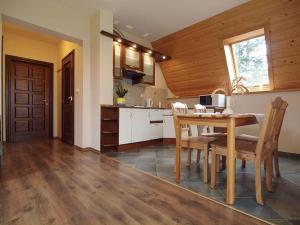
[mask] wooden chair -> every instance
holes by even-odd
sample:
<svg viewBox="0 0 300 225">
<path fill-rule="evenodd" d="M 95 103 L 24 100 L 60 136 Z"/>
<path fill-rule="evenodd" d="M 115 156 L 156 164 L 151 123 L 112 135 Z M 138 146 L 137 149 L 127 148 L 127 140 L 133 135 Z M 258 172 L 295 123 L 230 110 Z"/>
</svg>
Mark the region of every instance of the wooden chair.
<svg viewBox="0 0 300 225">
<path fill-rule="evenodd" d="M 184 148 L 189 150 L 188 159 L 188 166 L 192 165 L 191 164 L 191 159 L 192 151 L 193 149 L 197 149 L 197 163 L 199 163 L 200 159 L 200 152 L 203 151 L 204 153 L 204 168 L 203 172 L 204 176 L 204 182 L 207 183 L 208 181 L 208 161 L 209 157 L 208 153 L 209 149 L 209 143 L 215 140 L 216 140 L 216 138 L 207 136 L 202 136 L 192 137 L 192 133 L 191 128 L 188 124 L 187 126 L 182 126 L 182 131 L 187 131 L 188 133 L 188 137 L 184 137 L 181 139 L 180 148 L 180 149 Z M 186 104 L 178 102 L 172 104 L 173 115 L 174 123 L 174 127 L 176 127 L 177 121 L 177 116 L 181 114 L 187 114 L 188 112 L 188 108 Z M 176 134 L 176 138 L 178 138 L 179 134 L 177 132 Z"/>
<path fill-rule="evenodd" d="M 227 135 L 226 133 L 218 132 L 214 132 L 214 127 L 202 126 L 197 126 L 198 136 L 203 136 L 201 135 L 208 136 L 217 138 L 219 137 L 223 137 Z M 200 104 L 196 104 L 195 103 L 194 108 L 195 113 L 205 113 L 207 112 L 206 107 Z M 226 167 L 226 162 L 225 159 L 227 158 L 222 156 L 222 161 L 220 161 L 219 157 L 217 160 L 217 172 L 221 171 L 220 170 L 220 162 L 222 162 L 222 169 Z M 198 155 L 197 153 L 197 162 L 199 162 L 201 154 L 201 151 Z"/>
<path fill-rule="evenodd" d="M 278 129 L 280 129 L 280 114 L 281 108 L 288 104 L 279 97 L 272 102 L 272 103 L 268 105 L 263 123 L 260 130 L 260 134 L 257 143 L 236 139 L 236 159 L 246 160 L 253 161 L 255 169 L 255 174 L 256 196 L 257 203 L 263 205 L 262 191 L 261 176 L 261 162 L 266 160 L 266 176 L 267 190 L 272 192 L 272 174 L 273 150 L 276 143 L 276 134 L 278 133 Z M 211 185 L 213 189 L 216 185 L 216 157 L 219 155 L 227 155 L 227 142 L 226 138 L 222 138 L 217 140 L 211 144 L 212 156 Z"/>
<path fill-rule="evenodd" d="M 275 142 L 273 152 L 273 158 L 275 169 L 275 173 L 277 177 L 280 177 L 279 160 L 279 156 L 278 143 L 284 118 L 286 110 L 288 106 L 288 104 L 287 102 L 283 102 L 278 115 L 278 122 L 277 124 L 278 128 L 276 129 L 277 133 L 275 135 Z M 256 136 L 255 136 L 244 134 L 237 136 L 237 139 L 251 142 L 255 144 L 256 144 L 259 138 Z M 245 167 L 245 161 L 243 161 L 243 167 Z"/>
</svg>

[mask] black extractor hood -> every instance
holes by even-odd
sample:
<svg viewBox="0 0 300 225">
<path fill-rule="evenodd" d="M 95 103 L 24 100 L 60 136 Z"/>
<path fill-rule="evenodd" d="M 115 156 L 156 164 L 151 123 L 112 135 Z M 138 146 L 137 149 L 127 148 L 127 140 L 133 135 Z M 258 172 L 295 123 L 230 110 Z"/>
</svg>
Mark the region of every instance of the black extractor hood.
<svg viewBox="0 0 300 225">
<path fill-rule="evenodd" d="M 123 68 L 123 77 L 129 79 L 133 80 L 132 81 L 133 86 L 135 84 L 141 83 L 143 78 L 146 75 L 141 71 L 136 70 L 128 69 Z"/>
</svg>

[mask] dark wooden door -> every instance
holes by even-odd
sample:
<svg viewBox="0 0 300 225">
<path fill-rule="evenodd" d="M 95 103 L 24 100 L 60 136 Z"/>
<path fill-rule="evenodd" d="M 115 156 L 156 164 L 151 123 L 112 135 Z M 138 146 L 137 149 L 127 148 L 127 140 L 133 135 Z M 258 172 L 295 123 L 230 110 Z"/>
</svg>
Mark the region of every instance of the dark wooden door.
<svg viewBox="0 0 300 225">
<path fill-rule="evenodd" d="M 8 122 L 7 127 L 8 141 L 13 142 L 17 141 L 43 137 L 52 137 L 52 102 L 51 98 L 52 88 L 53 65 L 52 64 L 11 56 L 6 56 L 7 80 L 7 116 Z"/>
<path fill-rule="evenodd" d="M 62 61 L 62 140 L 67 143 L 73 145 L 74 143 L 74 50 L 66 56 Z"/>
</svg>

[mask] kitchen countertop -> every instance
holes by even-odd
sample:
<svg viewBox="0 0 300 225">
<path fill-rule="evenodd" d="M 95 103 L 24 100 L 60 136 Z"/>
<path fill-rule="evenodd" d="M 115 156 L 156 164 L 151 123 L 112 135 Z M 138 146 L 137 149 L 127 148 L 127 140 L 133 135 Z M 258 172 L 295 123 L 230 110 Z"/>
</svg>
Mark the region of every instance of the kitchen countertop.
<svg viewBox="0 0 300 225">
<path fill-rule="evenodd" d="M 128 106 L 124 105 L 126 106 L 111 105 L 102 104 L 101 107 L 112 108 L 127 108 L 142 109 L 159 109 L 163 110 L 166 109 L 170 109 L 172 108 L 167 108 L 151 107 L 144 107 L 132 106 Z"/>
<path fill-rule="evenodd" d="M 170 110 L 173 108 L 169 107 L 171 108 L 167 108 L 151 107 L 145 107 L 129 106 L 124 105 L 126 106 L 111 105 L 103 104 L 102 103 L 101 107 L 112 108 L 127 108 L 142 109 L 157 109 L 166 110 Z M 207 107 L 207 109 L 211 109 L 213 108 L 218 111 L 223 110 L 226 108 L 212 107 Z M 195 109 L 193 108 L 187 108 L 190 109 Z"/>
</svg>

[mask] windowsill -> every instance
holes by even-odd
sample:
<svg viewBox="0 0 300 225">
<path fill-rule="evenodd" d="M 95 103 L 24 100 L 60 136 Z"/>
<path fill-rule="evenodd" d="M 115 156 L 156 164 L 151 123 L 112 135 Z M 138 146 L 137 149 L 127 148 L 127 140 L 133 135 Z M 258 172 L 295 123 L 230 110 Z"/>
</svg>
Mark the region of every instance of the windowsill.
<svg viewBox="0 0 300 225">
<path fill-rule="evenodd" d="M 296 88 L 292 89 L 284 89 L 268 90 L 263 90 L 252 92 L 247 93 L 244 95 L 261 94 L 273 93 L 288 92 L 300 92 L 300 88 Z M 177 96 L 175 97 L 167 98 L 167 100 L 175 100 L 186 99 L 190 99 L 199 98 L 199 96 Z M 233 95 L 243 95 L 240 93 L 233 93 Z M 212 93 L 207 93 L 207 95 L 211 94 Z M 205 95 L 205 93 L 202 94 Z"/>
<path fill-rule="evenodd" d="M 268 88 L 270 89 L 264 89 L 253 91 L 249 90 L 249 93 L 245 93 L 244 95 L 258 94 L 271 93 L 287 92 L 300 91 L 300 89 L 299 88 L 289 89 L 272 89 Z M 233 95 L 243 95 L 240 93 L 233 93 Z"/>
</svg>

